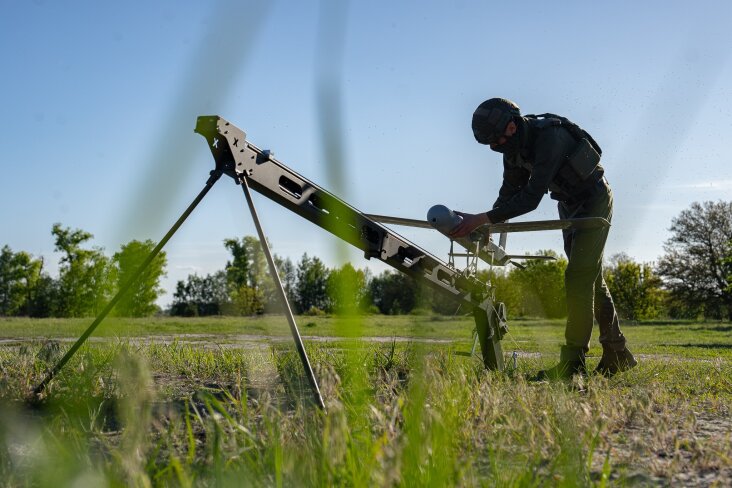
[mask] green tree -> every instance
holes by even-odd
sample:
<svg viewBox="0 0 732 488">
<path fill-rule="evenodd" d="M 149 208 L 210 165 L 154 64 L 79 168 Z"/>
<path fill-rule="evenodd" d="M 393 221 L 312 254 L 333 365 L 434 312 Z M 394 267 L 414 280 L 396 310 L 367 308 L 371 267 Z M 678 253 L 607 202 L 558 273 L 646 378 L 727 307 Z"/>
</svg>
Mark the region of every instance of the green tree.
<svg viewBox="0 0 732 488">
<path fill-rule="evenodd" d="M 262 292 L 254 288 L 244 285 L 238 288 L 228 290 L 228 295 L 230 298 L 230 305 L 222 308 L 221 313 L 229 315 L 241 315 L 246 316 L 263 314 L 265 311 L 265 300 Z"/>
<path fill-rule="evenodd" d="M 142 275 L 138 278 L 130 290 L 121 297 L 115 309 L 115 313 L 122 316 L 137 317 L 149 316 L 159 310 L 155 302 L 163 291 L 160 285 L 160 279 L 166 274 L 165 270 L 167 263 L 166 255 L 164 251 L 158 254 L 146 268 Z M 141 241 L 134 240 L 121 246 L 121 250 L 113 255 L 113 262 L 117 268 L 117 285 L 118 289 L 128 282 L 155 247 L 155 243 L 151 240 Z"/>
<path fill-rule="evenodd" d="M 30 315 L 30 310 L 37 284 L 41 277 L 42 261 L 37 259 L 33 259 L 31 255 L 22 251 L 15 253 L 6 244 L 0 251 L 0 315 L 6 316 L 19 315 Z"/>
<path fill-rule="evenodd" d="M 560 318 L 566 316 L 566 297 L 564 281 L 564 275 L 567 265 L 566 259 L 549 250 L 550 251 L 542 251 L 537 255 L 552 256 L 554 260 L 539 259 L 526 261 L 523 269 L 519 268 L 512 270 L 509 275 L 509 281 L 516 283 L 520 291 L 520 310 L 516 310 L 518 315 L 526 315 L 550 318 Z"/>
<path fill-rule="evenodd" d="M 277 268 L 279 276 L 289 303 L 294 304 L 296 300 L 297 272 L 293 262 L 288 258 L 283 258 L 275 254 L 273 257 Z"/>
<path fill-rule="evenodd" d="M 55 250 L 64 254 L 61 259 L 59 271 L 59 293 L 56 313 L 61 316 L 74 317 L 96 315 L 109 300 L 114 284 L 111 262 L 103 253 L 102 248 L 84 249 L 80 245 L 93 238 L 92 234 L 79 229 L 62 228 L 61 224 L 57 223 L 53 225 L 52 234 L 55 238 Z"/>
<path fill-rule="evenodd" d="M 512 317 L 522 316 L 524 313 L 524 305 L 521 285 L 515 277 L 511 278 L 511 270 L 508 268 L 493 268 L 489 270 L 480 270 L 476 276 L 481 281 L 490 284 L 495 294 L 495 301 L 499 303 L 504 303 L 508 315 Z"/>
<path fill-rule="evenodd" d="M 327 282 L 329 271 L 320 259 L 316 257 L 311 258 L 306 254 L 304 254 L 297 266 L 296 273 L 297 280 L 295 296 L 295 304 L 297 311 L 301 313 L 306 312 L 312 309 L 321 310 L 327 310 L 329 306 L 329 298 L 327 290 Z"/>
<path fill-rule="evenodd" d="M 684 305 L 687 310 L 684 315 L 695 315 L 698 310 L 706 317 L 719 319 L 725 316 L 732 321 L 732 294 L 729 268 L 726 260 L 732 255 L 732 202 L 716 201 L 708 201 L 701 204 L 695 201 L 689 209 L 684 210 L 673 220 L 670 229 L 672 235 L 664 245 L 665 255 L 658 261 L 657 270 L 675 303 Z"/>
<path fill-rule="evenodd" d="M 232 312 L 238 315 L 250 315 L 262 313 L 264 309 L 262 293 L 256 289 L 257 280 L 252 271 L 253 266 L 252 261 L 256 259 L 255 252 L 252 248 L 252 238 L 248 236 L 241 239 L 231 238 L 224 240 L 224 245 L 232 255 L 232 260 L 226 263 L 225 270 L 228 287 L 228 293 L 231 299 Z"/>
<path fill-rule="evenodd" d="M 610 266 L 605 267 L 604 272 L 606 282 L 612 296 L 618 312 L 621 318 L 631 320 L 639 320 L 657 318 L 661 313 L 663 305 L 663 295 L 660 278 L 654 273 L 651 265 L 647 263 L 643 264 L 637 263 L 625 254 L 621 253 L 612 257 Z"/>
<path fill-rule="evenodd" d="M 229 305 L 229 298 L 227 282 L 227 276 L 225 271 L 220 271 L 201 277 L 197 275 L 189 275 L 186 281 L 178 281 L 171 308 L 171 315 L 182 316 L 200 316 L 219 315 Z"/>
<path fill-rule="evenodd" d="M 372 279 L 369 285 L 369 292 L 372 303 L 378 308 L 381 313 L 394 315 L 409 313 L 414 309 L 420 298 L 419 288 L 416 282 L 410 277 L 401 273 L 392 272 L 387 270 Z"/>
<path fill-rule="evenodd" d="M 258 239 L 252 236 L 245 236 L 241 240 L 234 238 L 226 239 L 223 244 L 232 253 L 232 260 L 227 262 L 225 269 L 229 290 L 235 313 L 246 315 L 257 313 L 262 313 L 267 310 L 280 310 L 277 293 L 266 260 L 262 247 Z M 279 262 L 286 266 L 287 263 L 280 258 Z M 277 266 L 279 258 L 274 257 Z M 290 283 L 283 283 L 286 289 Z"/>
<path fill-rule="evenodd" d="M 59 281 L 53 278 L 41 270 L 37 281 L 34 288 L 28 310 L 28 315 L 32 317 L 49 317 L 57 314 L 60 293 L 59 288 Z"/>
<path fill-rule="evenodd" d="M 236 238 L 224 239 L 224 246 L 232 253 L 232 260 L 226 262 L 225 270 L 228 282 L 235 288 L 239 288 L 243 286 L 252 286 L 253 279 L 251 271 L 252 266 L 251 262 L 253 258 L 250 251 L 250 247 L 247 242 L 248 237 L 244 237 L 241 242 Z"/>
<path fill-rule="evenodd" d="M 363 308 L 365 298 L 368 294 L 367 281 L 367 273 L 359 269 L 355 269 L 350 263 L 346 263 L 338 269 L 331 270 L 326 281 L 326 288 L 329 299 L 329 311 L 340 313 L 352 314 L 356 313 Z"/>
</svg>

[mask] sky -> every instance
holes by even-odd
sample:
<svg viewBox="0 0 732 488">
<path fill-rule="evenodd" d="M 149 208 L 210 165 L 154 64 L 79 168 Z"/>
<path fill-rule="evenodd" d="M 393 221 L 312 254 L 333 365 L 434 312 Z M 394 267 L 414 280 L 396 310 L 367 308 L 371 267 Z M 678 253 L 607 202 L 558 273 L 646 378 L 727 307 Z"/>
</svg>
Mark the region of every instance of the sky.
<svg viewBox="0 0 732 488">
<path fill-rule="evenodd" d="M 729 152 L 732 123 L 732 70 L 729 28 L 732 23 L 732 1 L 667 2 L 321 1 L 246 1 L 68 2 L 0 0 L 0 244 L 44 258 L 46 271 L 57 275 L 59 254 L 55 253 L 51 229 L 56 222 L 93 233 L 92 243 L 110 255 L 131 239 L 160 239 L 199 192 L 214 164 L 203 138 L 193 132 L 197 116 L 217 114 L 239 127 L 256 146 L 273 151 L 278 160 L 363 212 L 421 219 L 434 203 L 469 212 L 490 210 L 501 183 L 501 156 L 474 142 L 470 125 L 473 110 L 481 101 L 498 96 L 514 100 L 525 113 L 553 112 L 569 118 L 591 133 L 603 149 L 603 162 L 616 204 L 605 257 L 624 252 L 638 261 L 652 262 L 662 255 L 672 219 L 694 201 L 731 200 L 732 176 Z M 166 246 L 168 268 L 161 305 L 169 304 L 176 281 L 223 269 L 228 258 L 223 239 L 257 234 L 241 191 L 229 178 L 222 178 Z M 331 268 L 347 261 L 378 273 L 387 268 L 343 247 L 337 238 L 256 193 L 255 204 L 274 253 L 297 262 L 303 254 L 319 256 Z M 562 249 L 560 231 L 509 235 L 508 250 L 513 254 Z M 433 230 L 394 228 L 403 236 L 447 261 L 449 241 Z M 545 197 L 537 210 L 515 220 L 557 219 L 556 202 Z"/>
</svg>

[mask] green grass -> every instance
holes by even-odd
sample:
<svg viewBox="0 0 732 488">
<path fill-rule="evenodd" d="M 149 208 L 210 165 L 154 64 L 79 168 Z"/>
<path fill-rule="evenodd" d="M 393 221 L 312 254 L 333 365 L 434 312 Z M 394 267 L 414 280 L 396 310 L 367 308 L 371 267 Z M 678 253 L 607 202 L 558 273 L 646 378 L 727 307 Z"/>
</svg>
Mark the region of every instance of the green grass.
<svg viewBox="0 0 732 488">
<path fill-rule="evenodd" d="M 206 317 L 196 318 L 162 317 L 134 319 L 124 318 L 107 318 L 97 329 L 92 337 L 105 338 L 126 338 L 158 336 L 162 339 L 174 337 L 184 337 L 186 341 L 211 340 L 211 336 L 216 336 L 216 341 L 236 342 L 242 335 L 290 338 L 290 332 L 284 316 L 267 315 L 259 317 Z M 631 325 L 624 325 L 623 329 L 634 347 L 650 354 L 669 354 L 696 357 L 730 356 L 732 349 L 732 324 L 724 322 L 697 323 L 685 321 L 653 321 Z M 454 317 L 426 315 L 393 316 L 372 315 L 359 318 L 359 335 L 363 337 L 395 337 L 431 339 L 469 342 L 474 323 L 471 317 L 462 316 Z M 0 318 L 0 340 L 42 340 L 48 338 L 77 338 L 91 323 L 92 319 L 52 319 Z M 554 351 L 563 340 L 564 320 L 515 319 L 509 322 L 510 334 L 504 342 L 504 349 L 523 348 L 530 350 Z M 343 320 L 332 316 L 299 316 L 297 320 L 303 336 L 330 337 L 348 334 L 338 326 Z"/>
<path fill-rule="evenodd" d="M 594 376 L 571 383 L 530 383 L 525 377 L 556 360 L 563 335 L 562 322 L 514 321 L 503 345 L 509 364 L 512 351 L 518 351 L 517 369 L 501 373 L 483 371 L 479 360 L 461 355 L 470 349 L 472 321 L 465 318 L 445 320 L 426 316 L 370 317 L 349 325 L 341 319 L 324 317 L 297 318 L 327 405 L 326 414 L 314 406 L 291 342 L 263 337 L 240 339 L 241 334 L 286 338 L 290 334 L 282 317 L 259 318 L 114 320 L 99 326 L 106 339 L 85 345 L 47 390 L 47 397 L 41 405 L 25 404 L 24 398 L 62 351 L 42 339 L 75 336 L 88 322 L 20 319 L 0 322 L 0 337 L 23 338 L 0 349 L 0 478 L 6 486 L 92 485 L 273 486 L 424 486 L 582 486 L 728 484 L 732 478 L 732 424 L 728 407 L 732 404 L 732 336 L 727 323 L 658 323 L 623 327 L 640 364 L 638 368 L 609 380 Z M 367 337 L 414 337 L 412 342 L 368 342 L 335 337 L 325 343 L 314 336 L 332 336 L 354 326 Z M 591 366 L 600 350 L 593 346 Z M 451 339 L 447 344 L 423 339 Z"/>
<path fill-rule="evenodd" d="M 133 319 L 129 318 L 108 318 L 95 330 L 94 337 L 131 337 L 155 335 L 207 334 L 220 335 L 245 334 L 277 336 L 291 336 L 285 317 L 273 314 L 257 317 L 204 317 L 196 318 L 162 317 Z M 474 327 L 472 317 L 424 316 L 420 315 L 398 316 L 371 315 L 358 318 L 362 335 L 387 337 L 393 335 L 406 335 L 418 337 L 444 338 L 451 339 L 463 337 Z M 92 322 L 91 318 L 65 319 L 0 318 L 0 338 L 13 338 L 78 337 Z M 324 336 L 343 335 L 336 332 L 342 319 L 331 316 L 300 316 L 297 321 L 304 335 Z"/>
</svg>

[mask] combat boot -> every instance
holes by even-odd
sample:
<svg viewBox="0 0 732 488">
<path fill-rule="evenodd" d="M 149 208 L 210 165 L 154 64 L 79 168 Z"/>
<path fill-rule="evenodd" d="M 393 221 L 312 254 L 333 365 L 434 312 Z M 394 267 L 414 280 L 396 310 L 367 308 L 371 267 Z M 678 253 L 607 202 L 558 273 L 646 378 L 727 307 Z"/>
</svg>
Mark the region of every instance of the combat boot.
<svg viewBox="0 0 732 488">
<path fill-rule="evenodd" d="M 562 346 L 560 354 L 560 362 L 555 366 L 546 370 L 540 370 L 533 379 L 534 381 L 557 380 L 569 380 L 576 375 L 586 375 L 585 355 L 583 349 L 570 346 Z"/>
<path fill-rule="evenodd" d="M 626 347 L 620 351 L 615 351 L 609 348 L 603 347 L 603 351 L 602 358 L 593 372 L 609 378 L 620 372 L 626 371 L 636 366 L 637 362 L 633 355 Z"/>
</svg>

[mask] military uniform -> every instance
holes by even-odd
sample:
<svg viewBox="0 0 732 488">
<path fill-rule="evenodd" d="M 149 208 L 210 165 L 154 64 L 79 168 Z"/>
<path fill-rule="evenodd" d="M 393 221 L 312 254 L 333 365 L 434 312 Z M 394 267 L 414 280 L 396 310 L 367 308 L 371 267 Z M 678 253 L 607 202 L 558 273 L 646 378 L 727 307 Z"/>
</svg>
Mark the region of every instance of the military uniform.
<svg viewBox="0 0 732 488">
<path fill-rule="evenodd" d="M 613 197 L 602 167 L 599 163 L 583 179 L 568 162 L 569 158 L 578 147 L 578 140 L 559 120 L 529 117 L 516 118 L 518 140 L 513 151 L 505 152 L 503 158 L 503 183 L 493 209 L 486 213 L 491 222 L 501 222 L 534 210 L 546 193 L 551 192 L 551 197 L 558 200 L 559 218 L 603 217 L 610 222 L 612 217 Z M 563 231 L 564 248 L 569 260 L 565 275 L 568 315 L 565 334 L 566 344 L 561 353 L 562 361 L 581 360 L 584 365 L 584 355 L 588 350 L 593 324 L 593 314 L 600 326 L 600 342 L 606 352 L 625 350 L 626 341 L 620 329 L 618 318 L 612 298 L 602 275 L 603 253 L 609 227 L 592 229 L 569 229 Z"/>
</svg>

